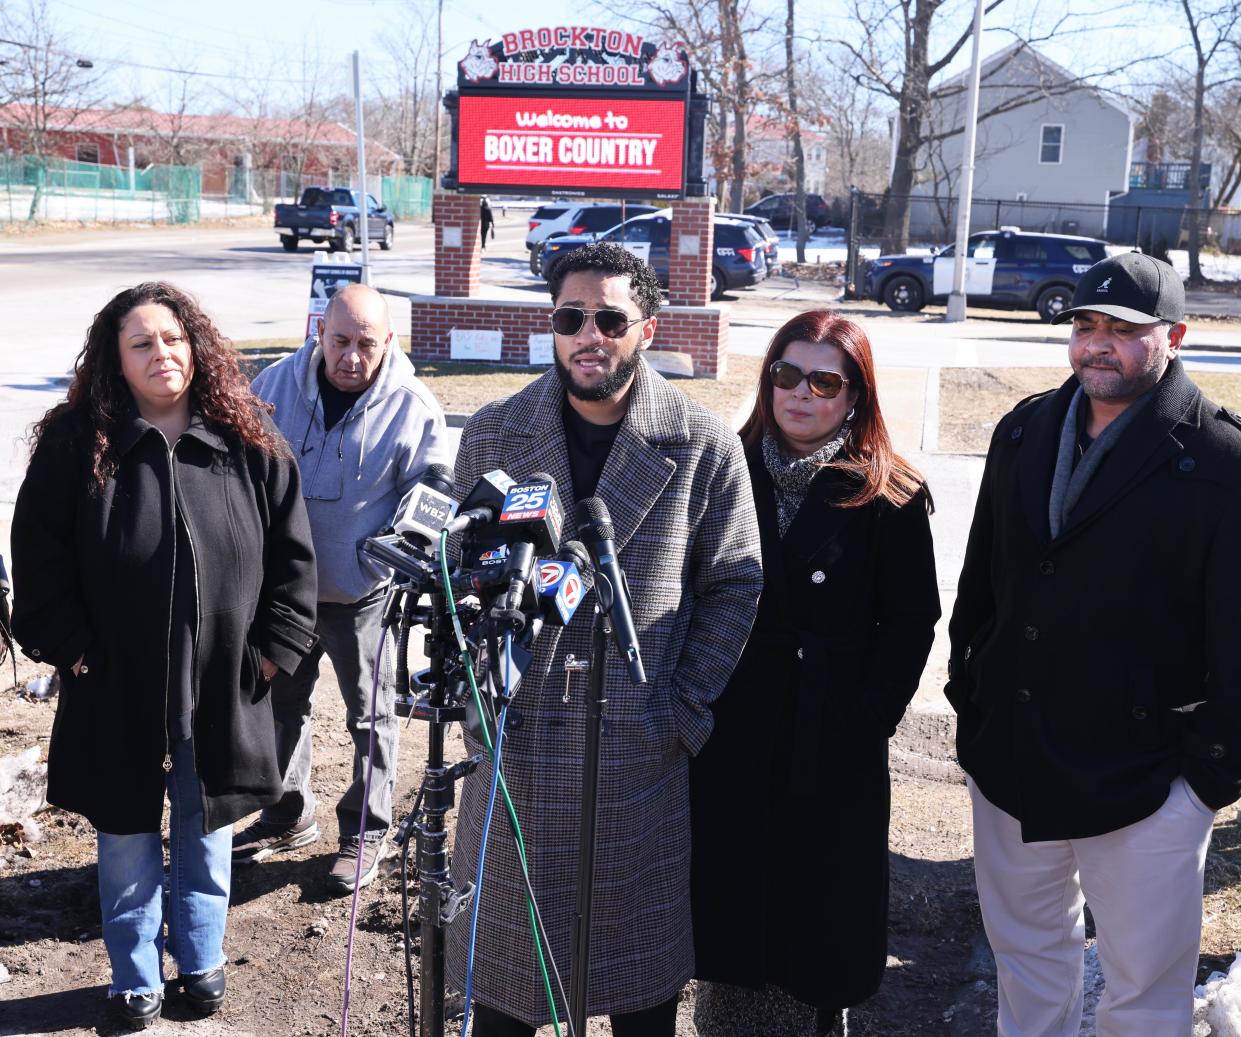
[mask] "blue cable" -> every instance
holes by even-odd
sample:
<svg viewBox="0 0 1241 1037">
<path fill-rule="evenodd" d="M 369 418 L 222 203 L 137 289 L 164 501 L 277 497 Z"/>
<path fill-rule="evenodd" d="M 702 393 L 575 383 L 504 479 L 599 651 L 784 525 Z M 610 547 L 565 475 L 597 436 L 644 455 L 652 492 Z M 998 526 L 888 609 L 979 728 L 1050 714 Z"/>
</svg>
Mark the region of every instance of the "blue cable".
<svg viewBox="0 0 1241 1037">
<path fill-rule="evenodd" d="M 477 929 L 483 886 L 485 856 L 496 801 L 500 771 L 501 751 L 507 711 L 507 701 L 510 682 L 511 644 L 512 635 L 510 631 L 505 636 L 505 682 L 504 693 L 505 703 L 502 707 L 497 722 L 496 740 L 493 755 L 493 769 L 487 809 L 482 829 L 473 903 L 465 986 L 465 1007 L 461 1031 L 462 1037 L 467 1036 L 471 1009 L 474 965 Z M 479 718 L 485 723 L 485 718 Z"/>
</svg>

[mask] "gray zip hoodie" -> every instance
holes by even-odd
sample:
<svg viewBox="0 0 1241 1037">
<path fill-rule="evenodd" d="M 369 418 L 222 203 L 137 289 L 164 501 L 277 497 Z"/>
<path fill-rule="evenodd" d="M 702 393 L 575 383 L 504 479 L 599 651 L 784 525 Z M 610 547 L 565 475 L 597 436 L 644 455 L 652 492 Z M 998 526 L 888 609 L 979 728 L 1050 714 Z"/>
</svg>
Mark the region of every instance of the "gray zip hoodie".
<svg viewBox="0 0 1241 1037">
<path fill-rule="evenodd" d="M 410 492 L 430 463 L 452 464 L 453 456 L 445 438 L 445 419 L 441 408 L 427 387 L 416 378 L 414 368 L 394 337 L 374 382 L 330 431 L 325 431 L 317 374 L 323 350 L 313 337 L 297 351 L 260 372 L 251 386 L 258 396 L 275 405 L 273 419 L 289 443 L 298 462 L 318 562 L 319 602 L 353 603 L 375 591 L 391 578 L 392 572 L 360 552 L 364 539 L 393 524 Z"/>
</svg>

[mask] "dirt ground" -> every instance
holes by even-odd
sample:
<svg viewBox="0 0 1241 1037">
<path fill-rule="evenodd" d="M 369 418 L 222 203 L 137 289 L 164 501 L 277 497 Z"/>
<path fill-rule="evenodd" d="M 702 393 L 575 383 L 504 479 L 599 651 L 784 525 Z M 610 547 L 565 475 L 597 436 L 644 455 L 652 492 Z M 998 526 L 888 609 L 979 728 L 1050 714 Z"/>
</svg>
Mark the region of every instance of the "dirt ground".
<svg viewBox="0 0 1241 1037">
<path fill-rule="evenodd" d="M 331 670 L 325 666 L 316 701 L 314 780 L 322 838 L 310 846 L 234 872 L 226 947 L 229 995 L 220 1014 L 201 1020 L 171 998 L 151 1037 L 179 1034 L 219 1037 L 242 1035 L 339 1035 L 351 898 L 333 895 L 324 881 L 338 837 L 332 805 L 347 779 L 351 750 Z M 968 797 L 963 785 L 893 775 L 891 923 L 888 972 L 879 995 L 850 1013 L 853 1037 L 979 1037 L 994 1032 L 994 968 L 983 936 L 973 886 Z M 104 1006 L 109 969 L 100 934 L 93 829 L 81 818 L 51 808 L 38 816 L 44 837 L 24 850 L 0 845 L 0 961 L 10 978 L 0 985 L 0 1035 L 109 1036 L 124 1032 L 112 1022 Z M 361 894 L 354 948 L 349 1029 L 354 1034 L 398 1035 L 407 1033 L 399 871 L 393 868 Z M 1241 832 L 1231 810 L 1221 815 L 1208 868 L 1202 975 L 1229 962 L 1241 936 Z M 0 756 L 47 743 L 54 705 L 27 701 L 5 690 L 0 728 Z M 425 757 L 425 726 L 416 723 L 402 730 L 397 813 L 409 810 Z M 682 994 L 677 1035 L 692 1037 L 693 983 Z M 449 991 L 450 1035 L 459 1033 L 461 997 Z M 747 938 L 743 901 L 737 904 L 737 940 Z M 605 1020 L 594 1020 L 588 1030 L 597 1037 L 611 1033 Z M 458 737 L 449 739 L 448 759 L 463 756 Z M 40 670 L 25 663 L 18 669 L 22 683 Z"/>
</svg>

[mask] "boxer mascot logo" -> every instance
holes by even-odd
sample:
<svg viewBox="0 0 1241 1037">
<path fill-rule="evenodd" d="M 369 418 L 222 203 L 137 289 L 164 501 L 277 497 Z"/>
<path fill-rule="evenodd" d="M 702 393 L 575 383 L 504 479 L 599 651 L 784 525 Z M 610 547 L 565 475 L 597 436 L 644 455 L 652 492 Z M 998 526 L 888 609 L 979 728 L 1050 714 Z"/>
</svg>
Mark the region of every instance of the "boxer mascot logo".
<svg viewBox="0 0 1241 1037">
<path fill-rule="evenodd" d="M 663 87 L 681 81 L 688 74 L 688 65 L 681 52 L 682 48 L 681 43 L 665 42 L 658 45 L 655 52 L 648 62 L 647 71 L 651 80 Z"/>
<path fill-rule="evenodd" d="M 476 39 L 471 41 L 466 57 L 459 62 L 459 66 L 466 79 L 475 83 L 495 76 L 498 70 L 499 65 L 490 52 L 490 41 L 480 44 Z"/>
</svg>

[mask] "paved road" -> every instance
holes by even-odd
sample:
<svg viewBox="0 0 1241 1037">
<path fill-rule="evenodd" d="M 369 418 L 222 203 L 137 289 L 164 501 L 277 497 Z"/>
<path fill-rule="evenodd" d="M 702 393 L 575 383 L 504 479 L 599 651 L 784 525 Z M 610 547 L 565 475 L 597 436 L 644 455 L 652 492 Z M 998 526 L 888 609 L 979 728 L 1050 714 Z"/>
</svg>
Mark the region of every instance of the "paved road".
<svg viewBox="0 0 1241 1037">
<path fill-rule="evenodd" d="M 145 279 L 166 278 L 196 293 L 227 335 L 235 339 L 296 338 L 304 332 L 311 252 L 285 254 L 269 227 L 254 227 L 124 228 L 102 232 L 77 230 L 0 239 L 0 278 L 9 337 L 0 351 L 0 549 L 7 553 L 8 521 L 27 457 L 22 439 L 31 423 L 63 395 L 69 371 L 94 313 L 116 291 Z M 933 369 L 945 366 L 1062 366 L 1068 332 L 1048 327 L 1029 315 L 1009 315 L 948 326 L 938 314 L 895 315 L 872 304 L 840 304 L 835 290 L 819 282 L 774 278 L 756 289 L 729 294 L 722 305 L 730 307 L 732 349 L 739 353 L 761 354 L 775 328 L 801 309 L 833 305 L 864 321 L 872 337 L 885 400 L 900 450 L 916 454 L 934 482 L 939 509 L 934 521 L 939 546 L 941 582 L 948 593 L 954 584 L 977 482 L 978 460 L 918 452 L 934 448 L 934 406 L 924 409 L 926 385 L 936 385 Z M 497 237 L 484 254 L 482 277 L 486 292 L 498 298 L 544 298 L 545 286 L 528 272 L 524 243 L 525 215 L 514 212 L 499 219 Z M 373 282 L 380 287 L 425 294 L 433 292 L 432 231 L 428 225 L 401 224 L 393 252 L 372 251 Z M 1191 367 L 1216 369 L 1241 365 L 1241 333 L 1203 328 L 1192 331 L 1190 340 L 1237 352 L 1189 353 Z M 407 327 L 408 303 L 392 299 L 396 326 Z"/>
</svg>

